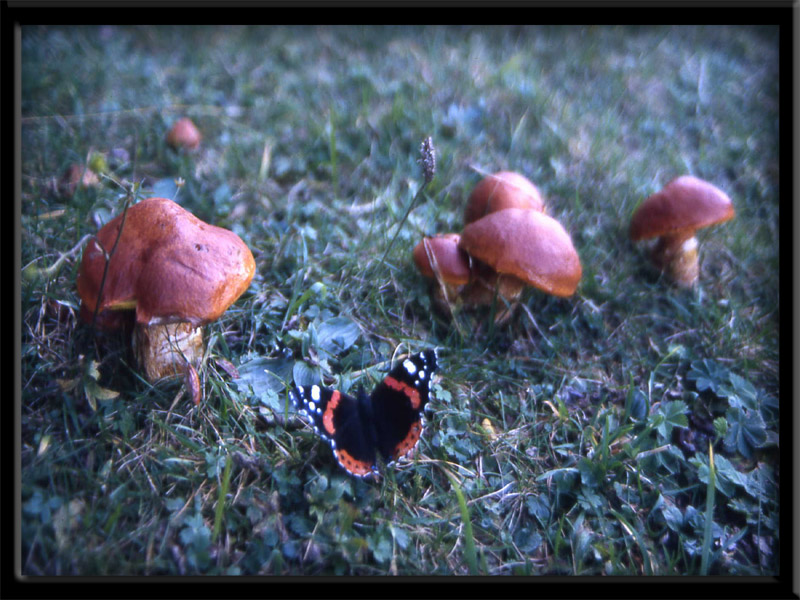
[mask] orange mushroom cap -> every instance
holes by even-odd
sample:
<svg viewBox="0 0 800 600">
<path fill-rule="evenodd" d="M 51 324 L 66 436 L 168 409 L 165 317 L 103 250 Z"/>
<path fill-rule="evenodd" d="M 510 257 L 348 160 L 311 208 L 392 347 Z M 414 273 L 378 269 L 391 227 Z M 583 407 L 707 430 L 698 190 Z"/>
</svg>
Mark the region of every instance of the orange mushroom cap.
<svg viewBox="0 0 800 600">
<path fill-rule="evenodd" d="M 192 121 L 188 118 L 182 118 L 176 121 L 168 133 L 166 140 L 169 145 L 176 149 L 185 148 L 192 151 L 198 147 L 202 139 L 200 132 Z"/>
<path fill-rule="evenodd" d="M 413 251 L 413 257 L 416 264 L 423 276 L 430 278 L 436 278 L 434 268 L 431 264 L 430 257 L 434 260 L 437 270 L 445 283 L 456 285 L 462 285 L 468 282 L 470 278 L 470 270 L 469 259 L 466 253 L 458 247 L 460 235 L 456 233 L 449 233 L 433 237 L 425 238 L 417 244 Z"/>
<path fill-rule="evenodd" d="M 693 176 L 686 175 L 674 179 L 658 192 L 650 196 L 641 203 L 632 216 L 630 226 L 630 238 L 634 241 L 667 235 L 691 233 L 698 229 L 726 221 L 734 217 L 735 212 L 730 198 L 718 188 L 710 183 Z"/>
<path fill-rule="evenodd" d="M 117 239 L 123 216 L 117 216 L 101 229 L 85 250 L 77 280 L 77 289 L 82 301 L 81 315 L 89 319 L 97 306 L 106 260 L 98 241 L 108 253 L 117 244 L 109 263 L 98 312 L 98 317 L 108 311 L 135 309 L 136 322 L 147 326 L 183 321 L 199 326 L 218 319 L 248 287 L 255 271 L 255 261 L 249 249 L 236 234 L 228 230 L 205 223 L 169 199 L 150 198 L 130 207 L 126 213 L 122 234 Z"/>
<path fill-rule="evenodd" d="M 87 188 L 100 186 L 100 180 L 98 175 L 87 166 L 80 164 L 74 163 L 69 165 L 58 181 L 57 186 L 59 192 L 66 197 L 71 197 L 79 187 Z"/>
<path fill-rule="evenodd" d="M 491 213 L 466 226 L 461 235 L 460 247 L 473 257 L 489 265 L 499 273 L 512 275 L 525 282 L 553 295 L 566 297 L 574 293 L 583 272 L 579 258 L 569 235 L 557 221 L 536 210 L 510 208 Z"/>
<path fill-rule="evenodd" d="M 509 171 L 503 171 L 487 176 L 480 181 L 473 190 L 469 198 L 465 212 L 465 224 L 469 224 L 490 213 L 509 208 L 533 209 L 543 213 L 545 209 L 544 201 L 539 191 L 534 184 L 521 174 Z"/>
</svg>

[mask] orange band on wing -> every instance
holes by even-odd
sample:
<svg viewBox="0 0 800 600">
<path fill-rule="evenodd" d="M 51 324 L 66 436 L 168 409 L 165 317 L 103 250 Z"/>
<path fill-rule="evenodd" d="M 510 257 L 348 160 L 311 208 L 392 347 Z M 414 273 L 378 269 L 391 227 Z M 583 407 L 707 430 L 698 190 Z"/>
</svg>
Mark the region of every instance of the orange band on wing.
<svg viewBox="0 0 800 600">
<path fill-rule="evenodd" d="M 422 432 L 422 426 L 420 422 L 414 422 L 407 436 L 399 443 L 395 447 L 392 459 L 396 460 L 409 454 L 414 448 L 420 439 Z"/>
<path fill-rule="evenodd" d="M 336 457 L 341 466 L 351 473 L 358 476 L 364 476 L 374 471 L 373 470 L 372 465 L 366 462 L 354 458 L 347 451 L 340 449 L 335 450 Z"/>
<path fill-rule="evenodd" d="M 418 392 L 415 388 L 392 377 L 387 377 L 383 380 L 389 387 L 406 395 L 409 399 L 413 408 L 415 409 L 419 409 L 421 404 L 421 400 Z"/>
<path fill-rule="evenodd" d="M 333 435 L 335 432 L 335 426 L 333 420 L 335 410 L 340 400 L 341 396 L 339 390 L 334 390 L 326 408 L 323 418 L 323 424 L 326 431 L 329 435 Z"/>
</svg>

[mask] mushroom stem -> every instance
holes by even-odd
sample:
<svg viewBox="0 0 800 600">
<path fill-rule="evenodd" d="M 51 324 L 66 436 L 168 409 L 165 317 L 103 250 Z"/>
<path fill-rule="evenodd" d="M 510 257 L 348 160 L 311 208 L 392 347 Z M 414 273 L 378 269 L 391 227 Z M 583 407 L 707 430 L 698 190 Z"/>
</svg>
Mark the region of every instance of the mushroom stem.
<svg viewBox="0 0 800 600">
<path fill-rule="evenodd" d="M 490 306 L 497 301 L 497 312 L 495 316 L 495 324 L 500 325 L 507 321 L 513 314 L 519 303 L 519 299 L 526 283 L 511 275 L 497 273 L 487 265 L 474 260 L 473 277 L 470 283 L 466 285 L 461 294 L 465 304 L 473 306 Z"/>
<path fill-rule="evenodd" d="M 659 269 L 666 271 L 677 284 L 683 287 L 691 287 L 698 279 L 699 274 L 698 253 L 698 242 L 693 232 L 664 235 L 660 237 L 652 252 L 652 260 Z"/>
<path fill-rule="evenodd" d="M 512 275 L 500 274 L 493 271 L 488 266 L 481 264 L 475 268 L 475 276 L 464 291 L 463 295 L 467 304 L 478 305 L 491 305 L 495 297 L 501 298 L 511 304 L 515 303 L 519 298 L 525 286 L 524 282 Z"/>
<path fill-rule="evenodd" d="M 202 327 L 194 327 L 190 322 L 176 322 L 176 323 L 153 325 L 136 324 L 133 341 L 135 354 L 139 363 L 144 369 L 147 380 L 152 383 L 162 378 L 185 374 L 187 364 L 194 365 L 199 363 L 203 354 L 203 336 Z"/>
</svg>

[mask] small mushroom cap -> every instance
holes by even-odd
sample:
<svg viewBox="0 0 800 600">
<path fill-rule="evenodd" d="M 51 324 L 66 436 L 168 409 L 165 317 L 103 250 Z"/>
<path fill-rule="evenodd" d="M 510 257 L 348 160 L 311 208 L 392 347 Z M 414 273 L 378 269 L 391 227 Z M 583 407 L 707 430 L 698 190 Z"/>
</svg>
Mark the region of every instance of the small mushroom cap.
<svg viewBox="0 0 800 600">
<path fill-rule="evenodd" d="M 435 278 L 434 268 L 430 263 L 432 258 L 440 275 L 445 283 L 456 285 L 462 285 L 468 282 L 470 278 L 470 271 L 469 258 L 465 252 L 458 247 L 460 235 L 456 233 L 449 233 L 433 237 L 425 238 L 417 244 L 413 251 L 413 258 L 422 275 L 429 278 Z"/>
<path fill-rule="evenodd" d="M 512 208 L 494 212 L 466 226 L 461 235 L 460 247 L 473 257 L 489 265 L 499 273 L 512 275 L 525 282 L 553 295 L 565 297 L 574 294 L 582 274 L 582 269 L 579 258 L 569 235 L 557 221 L 537 210 Z"/>
<path fill-rule="evenodd" d="M 686 175 L 674 179 L 658 192 L 650 196 L 642 202 L 633 214 L 630 225 L 630 238 L 634 241 L 667 235 L 691 233 L 698 229 L 726 221 L 734 217 L 735 213 L 731 200 L 725 193 L 710 183 L 695 177 Z"/>
<path fill-rule="evenodd" d="M 71 197 L 79 187 L 87 188 L 92 187 L 96 187 L 100 185 L 100 180 L 96 173 L 87 166 L 82 164 L 73 163 L 69 165 L 58 181 L 57 186 L 59 192 L 62 196 Z"/>
<path fill-rule="evenodd" d="M 255 261 L 249 249 L 236 234 L 228 230 L 205 223 L 169 199 L 149 198 L 128 208 L 121 235 L 109 263 L 98 312 L 135 309 L 137 324 L 152 325 L 184 321 L 199 326 L 218 319 L 248 287 L 255 271 Z M 103 227 L 85 249 L 77 281 L 77 289 L 82 301 L 81 314 L 85 317 L 91 316 L 96 308 L 105 265 L 104 253 L 97 242 L 109 253 L 117 239 L 123 215 L 119 215 Z"/>
<path fill-rule="evenodd" d="M 168 133 L 166 140 L 169 145 L 176 149 L 185 148 L 189 150 L 193 150 L 197 148 L 201 141 L 202 137 L 199 131 L 193 122 L 188 118 L 182 118 L 176 121 Z"/>
<path fill-rule="evenodd" d="M 465 212 L 465 225 L 473 222 L 489 213 L 508 208 L 518 208 L 531 209 L 544 212 L 545 208 L 544 201 L 539 191 L 533 183 L 519 173 L 507 171 L 502 171 L 487 176 L 478 183 L 470 195 Z"/>
</svg>

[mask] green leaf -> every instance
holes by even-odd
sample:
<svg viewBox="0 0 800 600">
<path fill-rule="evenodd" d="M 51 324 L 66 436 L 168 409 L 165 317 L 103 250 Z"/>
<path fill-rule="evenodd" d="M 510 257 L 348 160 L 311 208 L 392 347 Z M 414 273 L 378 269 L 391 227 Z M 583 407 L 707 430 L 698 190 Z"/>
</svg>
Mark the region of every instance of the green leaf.
<svg viewBox="0 0 800 600">
<path fill-rule="evenodd" d="M 744 479 L 741 473 L 739 473 L 729 460 L 723 456 L 718 454 L 714 456 L 715 470 L 715 488 L 727 497 L 731 497 L 735 492 L 735 486 L 744 486 Z M 703 483 L 708 484 L 710 477 L 710 472 L 708 455 L 704 453 L 698 452 L 689 462 L 698 468 L 698 478 Z"/>
<path fill-rule="evenodd" d="M 723 417 L 719 417 L 713 420 L 713 425 L 716 435 L 720 438 L 724 438 L 728 431 L 728 424 L 727 420 Z"/>
<path fill-rule="evenodd" d="M 669 437 L 673 427 L 687 427 L 688 423 L 688 419 L 686 415 L 688 408 L 686 404 L 682 401 L 670 401 L 660 404 L 658 413 L 663 418 L 656 427 L 657 431 L 664 437 Z"/>
<path fill-rule="evenodd" d="M 543 497 L 537 496 L 528 496 L 525 501 L 525 505 L 528 513 L 533 516 L 543 525 L 547 523 L 550 518 L 550 505 Z"/>
<path fill-rule="evenodd" d="M 667 503 L 665 502 L 661 511 L 667 525 L 670 529 L 676 532 L 680 532 L 684 525 L 684 516 L 680 509 L 673 504 Z"/>
<path fill-rule="evenodd" d="M 626 396 L 625 404 L 622 422 L 626 422 L 629 418 L 635 421 L 644 421 L 649 414 L 650 406 L 648 395 L 636 388 L 634 384 L 633 376 L 631 373 L 629 387 Z"/>
<path fill-rule="evenodd" d="M 102 387 L 93 380 L 87 380 L 85 384 L 85 390 L 86 394 L 94 399 L 105 401 L 113 399 L 119 396 L 119 392 Z"/>
<path fill-rule="evenodd" d="M 691 368 L 687 375 L 687 379 L 694 381 L 698 391 L 704 391 L 709 390 L 716 394 L 721 386 L 729 381 L 729 370 L 723 367 L 711 359 L 705 359 L 698 361 L 691 362 Z"/>
<path fill-rule="evenodd" d="M 303 361 L 296 361 L 292 369 L 292 378 L 295 384 L 299 386 L 305 386 L 319 383 L 319 377 L 315 370 L 310 367 Z"/>
<path fill-rule="evenodd" d="M 304 536 L 308 534 L 312 531 L 312 524 L 304 516 L 297 514 L 288 516 L 287 520 L 289 529 L 296 534 L 300 536 Z"/>
<path fill-rule="evenodd" d="M 745 491 L 751 496 L 761 502 L 767 502 L 772 498 L 777 497 L 777 488 L 771 466 L 762 463 L 747 474 L 740 474 L 740 477 L 743 482 Z"/>
<path fill-rule="evenodd" d="M 734 373 L 729 373 L 730 386 L 722 386 L 719 393 L 729 398 L 729 402 L 731 406 L 742 406 L 750 410 L 757 410 L 759 406 L 759 391 L 748 381 Z"/>
<path fill-rule="evenodd" d="M 165 499 L 165 506 L 169 512 L 173 513 L 178 511 L 182 509 L 185 504 L 185 498 L 178 496 L 176 497 L 169 497 Z"/>
<path fill-rule="evenodd" d="M 383 532 L 382 532 L 371 539 L 371 549 L 376 560 L 381 563 L 385 563 L 391 559 L 392 555 L 392 546 L 391 539 Z"/>
<path fill-rule="evenodd" d="M 280 358 L 275 359 L 263 357 L 258 357 L 240 365 L 238 369 L 240 377 L 233 381 L 239 391 L 247 394 L 250 388 L 255 396 L 263 399 L 264 403 L 268 403 L 276 397 L 280 400 L 287 384 L 291 383 L 292 369 L 294 365 L 294 359 Z M 282 406 L 277 407 L 281 411 Z"/>
<path fill-rule="evenodd" d="M 87 363 L 86 369 L 86 375 L 90 378 L 96 381 L 100 379 L 100 375 L 97 361 L 92 360 Z"/>
<path fill-rule="evenodd" d="M 586 486 L 578 493 L 577 498 L 579 505 L 589 512 L 598 515 L 603 515 L 608 506 L 608 501 L 606 497 L 600 494 L 595 493 L 592 488 Z"/>
<path fill-rule="evenodd" d="M 751 458 L 754 449 L 766 446 L 768 442 L 768 437 L 765 423 L 759 412 L 748 410 L 744 408 L 732 408 L 727 411 L 726 415 L 729 425 L 729 430 L 724 441 L 726 448 L 740 452 L 745 458 Z"/>
<path fill-rule="evenodd" d="M 153 197 L 157 197 L 170 199 L 174 199 L 178 191 L 178 187 L 175 182 L 175 178 L 169 177 L 158 180 L 154 183 L 150 192 Z"/>
<path fill-rule="evenodd" d="M 408 533 L 404 530 L 394 525 L 390 525 L 390 530 L 392 534 L 394 540 L 401 549 L 405 549 L 408 545 L 410 540 Z"/>
<path fill-rule="evenodd" d="M 542 537 L 535 529 L 527 527 L 521 527 L 515 532 L 513 537 L 515 546 L 523 552 L 528 553 L 532 553 L 542 545 L 543 539 Z"/>
<path fill-rule="evenodd" d="M 317 333 L 317 340 L 318 348 L 330 356 L 339 355 L 352 346 L 357 341 L 361 334 L 361 330 L 355 322 L 346 317 L 334 317 L 321 323 L 318 328 Z"/>
<path fill-rule="evenodd" d="M 648 415 L 650 407 L 648 398 L 646 394 L 640 390 L 636 389 L 633 393 L 630 405 L 630 417 L 636 421 L 643 421 Z"/>
<path fill-rule="evenodd" d="M 581 476 L 581 482 L 589 488 L 594 488 L 599 486 L 602 484 L 605 474 L 600 465 L 586 457 L 582 457 L 577 464 L 577 468 Z"/>
</svg>

